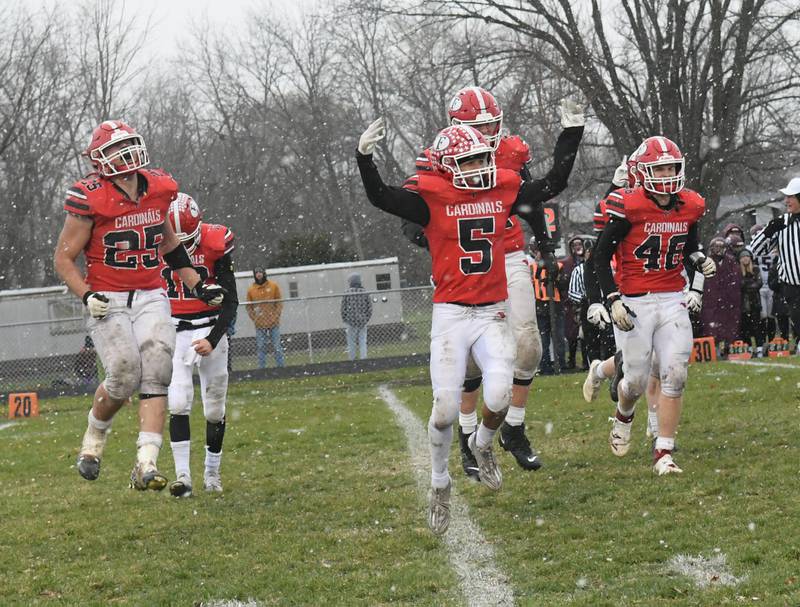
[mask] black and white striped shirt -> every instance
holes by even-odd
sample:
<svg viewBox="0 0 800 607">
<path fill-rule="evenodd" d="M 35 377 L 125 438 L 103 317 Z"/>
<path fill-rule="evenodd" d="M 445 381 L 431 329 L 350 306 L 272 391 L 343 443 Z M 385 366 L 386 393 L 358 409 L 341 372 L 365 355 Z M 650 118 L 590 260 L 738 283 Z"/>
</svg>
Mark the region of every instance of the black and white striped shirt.
<svg viewBox="0 0 800 607">
<path fill-rule="evenodd" d="M 585 264 L 580 264 L 574 268 L 570 277 L 568 292 L 569 299 L 575 303 L 581 303 L 587 296 L 584 279 L 584 268 Z"/>
<path fill-rule="evenodd" d="M 787 213 L 783 215 L 785 227 L 770 238 L 764 234 L 766 228 L 758 233 L 751 242 L 748 248 L 756 257 L 768 254 L 777 245 L 779 259 L 778 276 L 780 282 L 800 287 L 800 216 Z"/>
</svg>

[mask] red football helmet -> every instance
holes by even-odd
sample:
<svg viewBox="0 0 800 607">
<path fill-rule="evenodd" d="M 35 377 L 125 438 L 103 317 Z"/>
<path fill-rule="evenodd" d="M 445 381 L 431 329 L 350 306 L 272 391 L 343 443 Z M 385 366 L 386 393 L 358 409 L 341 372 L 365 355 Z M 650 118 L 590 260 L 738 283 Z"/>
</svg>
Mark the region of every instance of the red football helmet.
<svg viewBox="0 0 800 607">
<path fill-rule="evenodd" d="M 132 128 L 123 122 L 112 120 L 107 120 L 94 129 L 90 144 L 83 154 L 88 157 L 90 161 L 100 174 L 107 177 L 126 174 L 140 169 L 149 164 L 149 158 L 143 138 Z M 120 146 L 121 142 L 125 141 L 126 145 Z"/>
<path fill-rule="evenodd" d="M 453 98 L 448 107 L 448 111 L 451 125 L 467 125 L 478 128 L 484 136 L 491 147 L 496 150 L 499 145 L 503 114 L 499 105 L 493 95 L 483 88 L 475 86 L 461 89 Z"/>
<path fill-rule="evenodd" d="M 684 157 L 676 144 L 668 138 L 661 136 L 654 136 L 645 139 L 633 155 L 635 166 L 634 173 L 640 184 L 648 191 L 660 194 L 666 194 L 677 193 L 683 189 L 685 181 L 684 167 L 685 163 Z M 654 175 L 653 168 L 666 165 L 675 165 L 675 175 L 658 177 Z"/>
<path fill-rule="evenodd" d="M 447 175 L 451 175 L 454 187 L 461 189 L 474 190 L 481 190 L 490 189 L 496 185 L 496 168 L 493 148 L 487 142 L 483 135 L 473 127 L 461 125 L 455 125 L 443 129 L 436 137 L 430 149 L 430 156 L 433 169 Z M 466 163 L 477 160 L 481 162 L 479 166 L 463 168 Z"/>
<path fill-rule="evenodd" d="M 189 254 L 193 253 L 200 241 L 202 217 L 202 213 L 194 199 L 190 196 L 180 191 L 175 200 L 172 201 L 169 207 L 168 214 L 169 220 L 176 234 L 186 249 Z"/>
</svg>

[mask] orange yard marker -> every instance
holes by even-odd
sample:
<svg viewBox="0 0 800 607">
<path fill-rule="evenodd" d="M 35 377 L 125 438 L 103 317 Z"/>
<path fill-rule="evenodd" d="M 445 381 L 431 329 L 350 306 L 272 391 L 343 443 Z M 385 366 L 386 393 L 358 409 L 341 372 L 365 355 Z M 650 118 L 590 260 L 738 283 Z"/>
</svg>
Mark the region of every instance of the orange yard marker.
<svg viewBox="0 0 800 607">
<path fill-rule="evenodd" d="M 27 392 L 23 393 L 10 393 L 8 396 L 8 419 L 24 417 L 34 417 L 39 416 L 38 394 L 35 392 Z"/>
</svg>

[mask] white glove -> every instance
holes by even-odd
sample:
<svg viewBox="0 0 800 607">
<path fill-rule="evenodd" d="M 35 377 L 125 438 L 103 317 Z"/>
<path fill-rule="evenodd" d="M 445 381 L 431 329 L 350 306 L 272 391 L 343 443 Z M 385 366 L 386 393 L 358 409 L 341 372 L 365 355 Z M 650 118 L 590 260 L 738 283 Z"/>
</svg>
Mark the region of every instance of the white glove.
<svg viewBox="0 0 800 607">
<path fill-rule="evenodd" d="M 563 99 L 560 104 L 561 124 L 563 128 L 577 127 L 581 127 L 585 125 L 584 107 L 577 102 L 571 99 Z"/>
<path fill-rule="evenodd" d="M 627 163 L 628 157 L 626 154 L 622 159 L 621 163 L 615 170 L 612 180 L 612 184 L 618 187 L 624 187 L 628 186 L 629 180 L 629 171 Z"/>
<path fill-rule="evenodd" d="M 689 290 L 685 296 L 685 301 L 687 308 L 690 313 L 697 314 L 701 312 L 702 306 L 702 300 L 703 294 L 697 291 L 693 290 Z"/>
<path fill-rule="evenodd" d="M 706 278 L 712 278 L 716 273 L 716 264 L 712 258 L 706 256 L 701 252 L 697 251 L 690 255 L 690 259 L 694 264 L 696 269 L 700 270 Z"/>
<path fill-rule="evenodd" d="M 603 304 L 597 303 L 592 303 L 587 310 L 587 320 L 601 330 L 605 330 L 606 326 L 611 324 L 611 319 L 608 312 Z"/>
<path fill-rule="evenodd" d="M 636 314 L 619 298 L 617 298 L 612 301 L 611 308 L 611 316 L 615 325 L 621 330 L 626 332 L 632 330 L 634 326 L 632 318 L 636 317 Z"/>
<path fill-rule="evenodd" d="M 361 136 L 359 141 L 358 148 L 359 153 L 363 155 L 371 155 L 373 152 L 378 142 L 385 137 L 385 128 L 383 118 L 378 118 L 372 123 L 371 123 Z"/>
<path fill-rule="evenodd" d="M 87 291 L 83 297 L 83 302 L 86 306 L 91 316 L 96 319 L 103 319 L 108 313 L 110 306 L 108 298 L 102 294 L 91 291 Z"/>
</svg>

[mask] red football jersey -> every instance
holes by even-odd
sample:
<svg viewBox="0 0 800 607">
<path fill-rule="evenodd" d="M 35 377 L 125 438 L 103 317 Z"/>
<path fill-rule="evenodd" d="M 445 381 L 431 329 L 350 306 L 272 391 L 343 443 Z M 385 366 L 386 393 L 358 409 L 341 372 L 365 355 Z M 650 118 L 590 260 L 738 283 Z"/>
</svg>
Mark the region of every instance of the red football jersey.
<svg viewBox="0 0 800 607">
<path fill-rule="evenodd" d="M 685 280 L 681 273 L 683 269 L 683 250 L 687 240 L 690 227 L 700 219 L 705 209 L 705 201 L 698 193 L 684 189 L 677 194 L 679 202 L 673 207 L 667 210 L 660 208 L 641 187 L 631 190 L 616 190 L 606 200 L 606 211 L 610 219 L 614 216 L 626 219 L 631 225 L 630 230 L 617 249 L 618 261 L 615 279 L 621 293 L 628 295 L 652 292 L 676 292 L 684 290 Z"/>
<path fill-rule="evenodd" d="M 480 191 L 467 191 L 455 188 L 451 181 L 434 174 L 420 174 L 412 187 L 423 197 L 430 211 L 430 220 L 424 230 L 429 244 L 435 288 L 433 303 L 454 302 L 476 304 L 507 300 L 507 282 L 504 263 L 505 227 L 511 209 L 520 189 L 520 174 L 508 170 L 497 169 L 497 186 L 490 190 Z"/>
<path fill-rule="evenodd" d="M 199 243 L 191 255 L 192 264 L 206 284 L 217 284 L 214 269 L 216 261 L 234 249 L 234 235 L 227 227 L 221 225 L 202 223 Z M 191 295 L 188 288 L 181 281 L 177 273 L 171 270 L 167 265 L 163 265 L 161 273 L 164 287 L 170 300 L 172 315 L 181 317 L 202 316 L 208 316 L 212 312 L 217 312 L 220 306 L 210 306 L 202 300 Z"/>
<path fill-rule="evenodd" d="M 167 212 L 170 202 L 177 196 L 178 186 L 169 174 L 158 169 L 143 169 L 138 172 L 146 181 L 146 191 L 137 203 L 127 198 L 113 182 L 94 173 L 70 186 L 64 206 L 65 211 L 91 218 L 94 222 L 91 237 L 84 250 L 87 268 L 86 282 L 93 291 L 124 291 L 140 289 L 152 289 L 161 287 L 160 268 L 162 262 L 158 247 L 163 237 L 163 225 L 167 218 Z"/>
<path fill-rule="evenodd" d="M 495 162 L 498 169 L 507 169 L 519 173 L 525 164 L 530 161 L 530 149 L 527 143 L 518 136 L 505 136 L 501 138 L 495 153 Z M 505 248 L 505 254 L 525 249 L 525 240 L 523 231 L 518 218 L 513 214 L 506 223 Z M 418 174 L 423 174 L 432 170 L 429 149 L 425 149 L 416 160 L 415 164 Z"/>
</svg>

